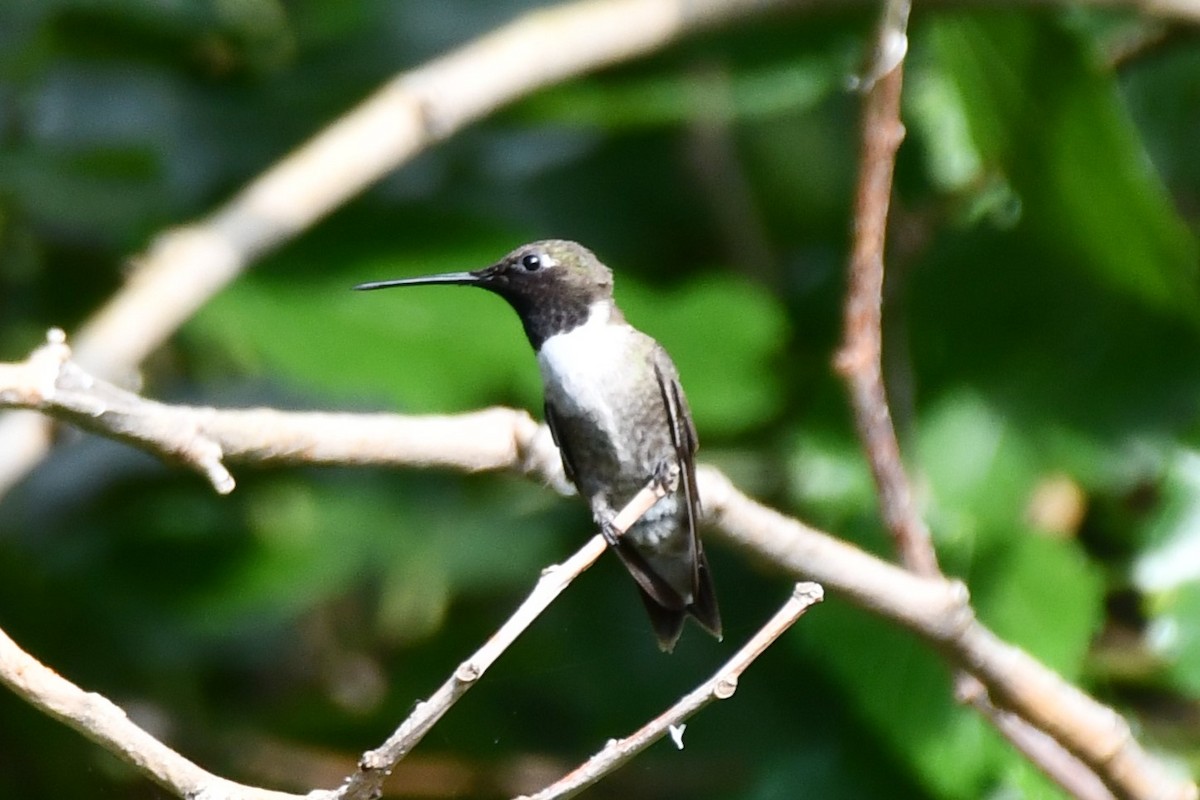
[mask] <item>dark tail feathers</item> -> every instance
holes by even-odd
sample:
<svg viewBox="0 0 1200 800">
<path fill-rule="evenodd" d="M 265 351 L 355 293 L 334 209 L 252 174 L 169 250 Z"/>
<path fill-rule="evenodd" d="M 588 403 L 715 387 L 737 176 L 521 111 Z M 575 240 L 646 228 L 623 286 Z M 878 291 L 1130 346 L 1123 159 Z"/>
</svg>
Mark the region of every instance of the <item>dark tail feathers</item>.
<svg viewBox="0 0 1200 800">
<path fill-rule="evenodd" d="M 698 577 L 696 593 L 692 603 L 681 609 L 666 607 L 656 600 L 639 585 L 639 592 L 651 621 L 661 650 L 665 652 L 672 652 L 681 634 L 686 616 L 692 616 L 698 624 L 719 640 L 722 638 L 722 625 L 711 576 L 706 557 L 702 551 L 698 553 Z"/>
</svg>

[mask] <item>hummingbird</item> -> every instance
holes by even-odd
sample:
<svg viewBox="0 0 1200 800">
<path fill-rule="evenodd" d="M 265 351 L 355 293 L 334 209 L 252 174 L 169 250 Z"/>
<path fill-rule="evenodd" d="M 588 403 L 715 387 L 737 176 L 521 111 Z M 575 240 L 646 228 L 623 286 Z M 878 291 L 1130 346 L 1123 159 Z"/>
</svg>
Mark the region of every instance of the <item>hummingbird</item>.
<svg viewBox="0 0 1200 800">
<path fill-rule="evenodd" d="M 484 269 L 366 283 L 353 287 L 360 290 L 419 285 L 442 284 L 480 287 L 500 296 L 513 308 L 536 355 L 543 383 L 545 420 L 559 450 L 565 475 L 589 504 L 596 526 L 636 582 L 661 650 L 673 651 L 688 615 L 720 640 L 721 621 L 708 564 L 698 534 L 699 506 L 694 459 L 699 442 L 675 365 L 659 342 L 628 324 L 614 300 L 612 271 L 584 246 L 568 240 L 546 240 L 525 244 Z M 617 513 L 652 479 L 668 492 L 621 536 L 612 524 Z"/>
</svg>

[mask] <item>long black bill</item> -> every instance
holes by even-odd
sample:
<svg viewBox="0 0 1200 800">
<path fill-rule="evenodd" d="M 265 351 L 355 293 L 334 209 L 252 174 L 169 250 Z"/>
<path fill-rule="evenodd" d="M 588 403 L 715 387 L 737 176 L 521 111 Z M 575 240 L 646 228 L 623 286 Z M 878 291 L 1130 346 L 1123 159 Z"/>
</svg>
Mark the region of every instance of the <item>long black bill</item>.
<svg viewBox="0 0 1200 800">
<path fill-rule="evenodd" d="M 444 284 L 449 285 L 477 285 L 485 279 L 480 273 L 472 272 L 452 272 L 435 275 L 363 283 L 353 287 L 354 290 L 374 290 L 399 286 Z"/>
</svg>

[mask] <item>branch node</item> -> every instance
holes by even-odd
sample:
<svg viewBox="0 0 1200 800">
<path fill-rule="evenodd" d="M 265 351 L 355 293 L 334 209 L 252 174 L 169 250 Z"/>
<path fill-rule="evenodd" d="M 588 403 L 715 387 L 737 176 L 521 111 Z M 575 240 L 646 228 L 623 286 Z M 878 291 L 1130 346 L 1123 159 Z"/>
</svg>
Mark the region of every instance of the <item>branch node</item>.
<svg viewBox="0 0 1200 800">
<path fill-rule="evenodd" d="M 822 585 L 818 583 L 810 581 L 805 581 L 796 583 L 793 589 L 792 598 L 795 602 L 803 603 L 806 607 L 824 601 L 824 589 Z"/>
<path fill-rule="evenodd" d="M 678 725 L 673 724 L 668 726 L 668 734 L 678 750 L 684 750 L 683 736 L 687 726 L 685 722 Z"/>
<path fill-rule="evenodd" d="M 234 478 L 222 462 L 224 453 L 219 443 L 197 431 L 177 450 L 177 455 L 186 463 L 190 464 L 203 473 L 218 494 L 230 494 L 236 486 Z"/>
<path fill-rule="evenodd" d="M 738 679 L 736 675 L 723 676 L 713 687 L 713 696 L 717 699 L 727 699 L 733 696 L 736 691 L 738 684 Z"/>
<path fill-rule="evenodd" d="M 60 328 L 55 327 L 48 330 L 45 343 L 34 350 L 28 361 L 37 384 L 33 389 L 33 399 L 36 404 L 42 404 L 50 402 L 57 392 L 57 383 L 63 367 L 71 358 L 71 350 L 66 341 L 66 333 Z"/>
<path fill-rule="evenodd" d="M 460 682 L 465 684 L 475 682 L 482 675 L 482 670 L 471 660 L 460 665 L 455 673 L 455 679 Z"/>
<path fill-rule="evenodd" d="M 836 372 L 844 378 L 849 378 L 860 373 L 874 361 L 874 355 L 873 350 L 869 342 L 865 341 L 860 337 L 855 340 L 853 344 L 847 343 L 835 354 L 833 365 Z"/>
<path fill-rule="evenodd" d="M 947 580 L 946 584 L 948 588 L 948 605 L 944 613 L 940 617 L 940 623 L 937 627 L 937 638 L 946 642 L 957 640 L 969 631 L 976 619 L 975 611 L 970 604 L 970 595 L 967 586 L 960 580 Z"/>
<path fill-rule="evenodd" d="M 382 754 L 377 750 L 372 750 L 364 753 L 361 758 L 358 765 L 361 771 L 366 772 L 375 772 L 388 769 L 388 759 L 386 755 Z M 417 704 L 419 706 L 424 704 Z"/>
<path fill-rule="evenodd" d="M 879 34 L 875 40 L 869 62 L 861 75 L 851 75 L 847 81 L 847 89 L 865 94 L 870 92 L 879 81 L 901 65 L 908 51 L 907 25 L 911 7 L 909 0 L 892 0 L 885 4 L 883 15 L 880 25 Z"/>
</svg>

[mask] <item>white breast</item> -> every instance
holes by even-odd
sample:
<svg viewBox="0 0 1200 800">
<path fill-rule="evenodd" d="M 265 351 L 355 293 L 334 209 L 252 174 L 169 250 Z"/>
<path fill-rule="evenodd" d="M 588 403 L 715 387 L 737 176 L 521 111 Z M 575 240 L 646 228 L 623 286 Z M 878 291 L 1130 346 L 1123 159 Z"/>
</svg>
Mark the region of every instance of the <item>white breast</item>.
<svg viewBox="0 0 1200 800">
<path fill-rule="evenodd" d="M 549 337 L 538 352 L 538 361 L 545 387 L 546 397 L 561 413 L 573 416 L 587 416 L 598 421 L 609 435 L 617 439 L 617 432 L 612 413 L 621 405 L 619 389 L 615 381 L 627 366 L 627 342 L 634 331 L 627 325 L 613 325 L 609 323 L 610 307 L 606 301 L 593 304 L 587 322 L 570 331 Z"/>
</svg>

